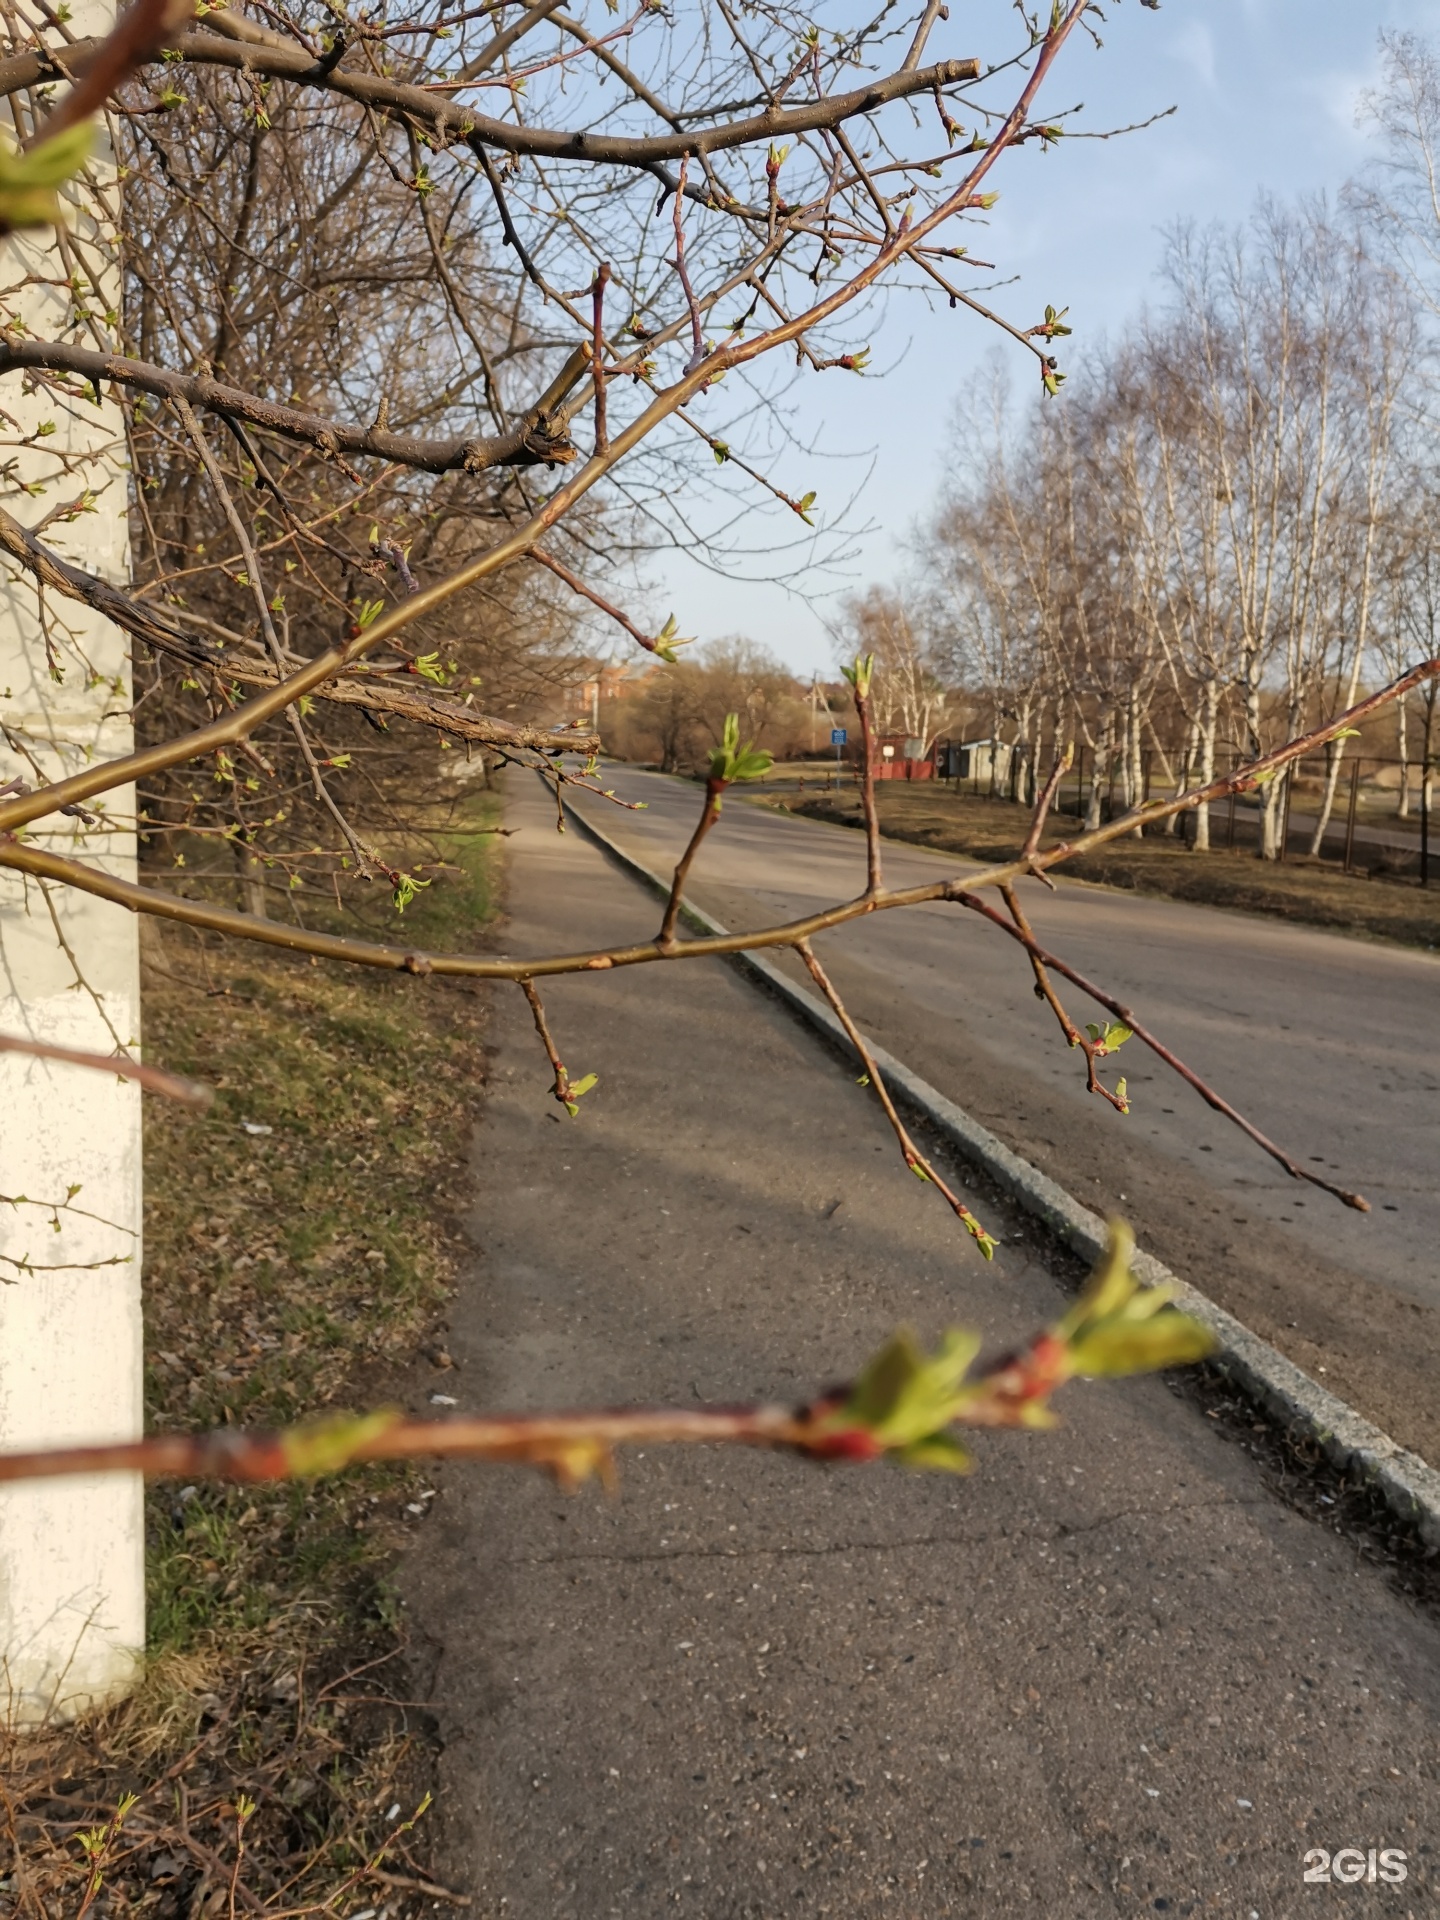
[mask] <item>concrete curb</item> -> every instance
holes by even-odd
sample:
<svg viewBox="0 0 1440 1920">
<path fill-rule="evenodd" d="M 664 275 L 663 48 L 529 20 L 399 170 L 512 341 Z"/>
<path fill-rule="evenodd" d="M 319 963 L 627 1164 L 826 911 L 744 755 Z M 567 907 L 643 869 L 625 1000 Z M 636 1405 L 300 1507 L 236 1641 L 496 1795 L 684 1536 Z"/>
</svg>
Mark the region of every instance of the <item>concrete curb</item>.
<svg viewBox="0 0 1440 1920">
<path fill-rule="evenodd" d="M 1292 1432 L 1316 1443 L 1336 1465 L 1368 1478 L 1398 1517 L 1415 1527 L 1425 1544 L 1440 1549 L 1440 1473 L 1318 1384 L 1279 1351 L 1147 1253 L 1136 1252 L 1133 1270 L 1146 1285 L 1170 1285 L 1178 1304 L 1213 1330 L 1220 1348 L 1216 1361 L 1242 1391 Z M 1093 1261 L 1106 1244 L 1106 1223 L 898 1060 L 871 1041 L 873 1055 L 892 1090 L 948 1140 L 966 1160 L 983 1170 L 1022 1208 L 1083 1257 Z M 745 971 L 784 1001 L 804 1021 L 845 1052 L 851 1051 L 849 1039 L 829 1006 L 787 976 L 760 952 L 733 956 Z M 671 883 L 648 868 L 565 801 L 566 811 L 584 833 L 625 869 L 667 898 Z M 699 932 L 722 937 L 730 931 L 700 909 L 687 905 L 683 915 Z"/>
</svg>

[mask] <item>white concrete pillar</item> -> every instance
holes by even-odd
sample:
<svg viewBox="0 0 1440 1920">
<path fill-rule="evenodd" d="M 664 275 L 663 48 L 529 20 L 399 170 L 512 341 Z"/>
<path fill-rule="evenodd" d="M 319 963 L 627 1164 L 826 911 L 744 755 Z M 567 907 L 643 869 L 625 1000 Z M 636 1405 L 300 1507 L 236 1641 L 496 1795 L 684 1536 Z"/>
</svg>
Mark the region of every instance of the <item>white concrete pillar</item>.
<svg viewBox="0 0 1440 1920">
<path fill-rule="evenodd" d="M 0 1054 L 0 1449 L 130 1438 L 141 1433 L 141 1102 L 137 1088 L 97 1072 Z M 15 1723 L 72 1716 L 126 1691 L 144 1640 L 143 1503 L 137 1477 L 98 1477 L 0 1488 L 0 1716 Z M 72 601 L 49 598 L 41 615 L 32 585 L 0 566 L 0 781 L 18 776 L 35 786 L 131 746 L 129 655 L 123 634 Z M 139 1042 L 138 947 L 133 916 L 83 895 L 0 874 L 0 1030 L 106 1054 Z M 120 410 L 87 392 L 67 397 L 11 374 L 0 386 L 0 405 L 25 435 L 52 421 L 55 430 L 19 452 L 7 445 L 18 481 L 44 488 L 31 496 L 0 478 L 4 507 L 29 524 L 74 501 L 92 508 L 44 529 L 43 539 L 89 569 L 122 582 L 128 575 L 127 470 Z M 109 345 L 105 314 L 119 306 L 119 279 L 101 205 L 81 194 L 68 255 L 47 231 L 0 241 L 0 316 L 43 336 Z M 135 864 L 134 791 L 126 788 L 93 805 L 93 821 L 47 817 L 28 831 L 39 844 L 133 878 Z M 77 35 L 107 31 L 113 9 L 90 0 L 71 15 Z M 114 167 L 102 138 L 92 173 L 114 205 Z M 14 441 L 15 427 L 0 419 L 0 437 Z M 20 288 L 27 273 L 49 283 Z"/>
</svg>

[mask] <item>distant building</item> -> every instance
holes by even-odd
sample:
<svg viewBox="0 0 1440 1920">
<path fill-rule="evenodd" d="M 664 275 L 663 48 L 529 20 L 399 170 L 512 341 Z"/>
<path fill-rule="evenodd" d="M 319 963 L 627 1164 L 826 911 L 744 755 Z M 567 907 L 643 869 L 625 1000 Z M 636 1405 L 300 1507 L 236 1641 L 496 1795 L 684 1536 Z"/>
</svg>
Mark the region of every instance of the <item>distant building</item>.
<svg viewBox="0 0 1440 1920">
<path fill-rule="evenodd" d="M 602 705 L 635 690 L 658 670 L 652 660 L 616 662 L 591 658 L 577 661 L 571 676 L 563 683 L 558 696 L 558 706 L 563 717 L 560 723 L 582 723 L 598 729 Z"/>
<path fill-rule="evenodd" d="M 1011 744 L 992 738 L 939 743 L 935 756 L 938 777 L 967 782 L 980 789 L 1002 791 L 1007 789 L 1010 781 L 1014 750 Z"/>
</svg>

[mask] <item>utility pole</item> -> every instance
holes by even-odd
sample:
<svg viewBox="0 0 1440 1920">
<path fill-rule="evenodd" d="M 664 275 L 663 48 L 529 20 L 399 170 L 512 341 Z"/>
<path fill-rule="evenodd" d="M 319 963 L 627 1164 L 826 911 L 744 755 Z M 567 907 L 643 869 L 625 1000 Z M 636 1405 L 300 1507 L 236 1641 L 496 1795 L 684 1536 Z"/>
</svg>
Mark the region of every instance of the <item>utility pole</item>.
<svg viewBox="0 0 1440 1920">
<path fill-rule="evenodd" d="M 18 1201 L 0 1208 L 0 1446 L 7 1450 L 129 1439 L 142 1432 L 140 1095 L 133 1082 L 8 1052 L 0 1057 L 4 1193 Z M 128 1690 L 144 1640 L 143 1500 L 137 1475 L 60 1478 L 0 1489 L 0 1716 L 16 1725 L 72 1716 Z M 121 632 L 71 600 L 39 602 L 27 580 L 0 571 L 0 778 L 37 786 L 128 750 L 133 740 L 128 650 Z M 134 1050 L 139 1039 L 138 920 L 119 907 L 9 873 L 0 876 L 0 1032 L 105 1054 Z M 66 557 L 119 583 L 128 579 L 128 466 L 120 409 L 85 389 L 10 380 L 2 400 L 18 439 L 16 480 L 37 490 L 6 502 L 30 524 L 72 501 L 78 510 L 47 525 L 42 538 Z M 120 304 L 115 163 L 103 128 L 85 180 L 75 183 L 73 225 L 63 253 L 48 228 L 0 242 L 6 256 L 0 317 L 46 339 L 77 335 L 107 350 L 114 342 L 103 315 Z M 135 794 L 127 787 L 93 803 L 84 815 L 43 817 L 28 831 L 35 844 L 127 878 L 135 877 Z M 80 0 L 70 17 L 76 36 L 103 35 L 114 22 L 109 0 Z"/>
</svg>

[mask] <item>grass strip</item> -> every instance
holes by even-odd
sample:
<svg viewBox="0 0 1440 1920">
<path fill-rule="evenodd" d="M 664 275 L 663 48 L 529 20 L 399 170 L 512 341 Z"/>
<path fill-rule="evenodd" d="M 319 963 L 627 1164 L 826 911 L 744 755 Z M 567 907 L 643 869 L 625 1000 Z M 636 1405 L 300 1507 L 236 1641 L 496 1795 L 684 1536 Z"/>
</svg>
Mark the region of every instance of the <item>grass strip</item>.
<svg viewBox="0 0 1440 1920">
<path fill-rule="evenodd" d="M 263 947 L 246 950 L 147 925 L 143 949 L 147 1055 L 215 1087 L 215 1105 L 201 1116 L 146 1102 L 146 1423 L 153 1429 L 279 1424 L 327 1410 L 377 1405 L 413 1389 L 418 1355 L 443 1365 L 443 1318 L 459 1246 L 452 1218 L 464 1194 L 469 1129 L 483 1072 L 483 1001 L 470 984 L 325 967 Z M 378 1878 L 363 1870 L 425 1794 L 431 1757 L 420 1719 L 404 1705 L 404 1640 L 388 1576 L 427 1495 L 421 1469 L 372 1469 L 330 1481 L 265 1488 L 153 1486 L 148 1505 L 149 1642 L 141 1685 L 126 1703 L 81 1725 L 9 1740 L 0 1792 L 0 1909 L 35 1920 L 73 1920 L 99 1858 L 104 1888 L 91 1912 L 164 1920 L 301 1907 L 360 1877 L 332 1911 L 387 1908 L 393 1920 L 421 1899 L 425 1873 L 406 1833 L 386 1849 Z M 403 914 L 404 933 L 428 945 L 475 945 L 496 909 L 499 796 L 469 795 L 439 842 L 446 870 Z"/>
<path fill-rule="evenodd" d="M 1258 860 L 1252 850 L 1194 852 L 1176 836 L 1156 832 L 1114 843 L 1065 863 L 1060 874 L 1159 897 L 1233 909 L 1431 949 L 1440 948 L 1440 847 L 1434 885 L 1422 890 L 1414 879 L 1376 865 L 1372 872 L 1346 874 L 1335 864 L 1292 853 L 1283 864 Z M 877 782 L 876 797 L 882 832 L 888 837 L 989 862 L 1011 859 L 1026 838 L 1030 809 L 926 782 Z M 846 790 L 756 795 L 753 802 L 856 828 L 863 826 L 857 796 Z M 1048 848 L 1078 829 L 1073 819 L 1052 817 L 1041 844 Z M 1212 836 L 1224 838 L 1226 819 L 1223 806 L 1212 810 Z M 1361 859 L 1377 859 L 1375 849 L 1361 849 Z"/>
</svg>

